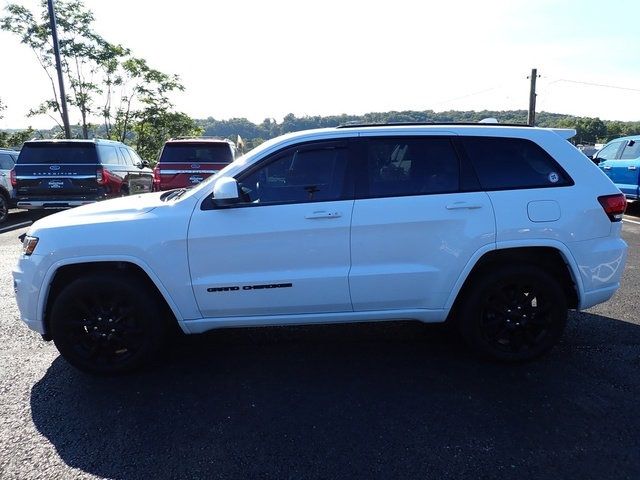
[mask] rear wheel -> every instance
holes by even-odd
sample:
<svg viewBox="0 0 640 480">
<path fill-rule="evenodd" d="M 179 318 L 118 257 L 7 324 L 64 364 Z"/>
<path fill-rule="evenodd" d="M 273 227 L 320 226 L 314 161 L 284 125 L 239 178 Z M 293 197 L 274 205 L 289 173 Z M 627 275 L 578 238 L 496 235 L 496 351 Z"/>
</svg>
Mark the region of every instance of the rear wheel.
<svg viewBox="0 0 640 480">
<path fill-rule="evenodd" d="M 83 371 L 99 374 L 115 374 L 130 371 L 140 367 L 159 351 L 165 341 L 168 323 L 154 293 L 148 288 L 141 288 L 140 282 L 134 282 L 130 277 L 114 274 L 95 274 L 74 281 L 62 290 L 53 303 L 50 318 L 51 335 L 56 346 L 64 358 L 72 365 Z"/>
<path fill-rule="evenodd" d="M 557 280 L 540 268 L 530 265 L 500 267 L 475 278 L 466 290 L 459 311 L 458 325 L 463 336 L 469 345 L 481 354 L 503 361 L 526 361 L 537 357 L 549 350 L 559 341 L 565 328 L 567 316 L 567 303 L 562 287 Z"/>
</svg>

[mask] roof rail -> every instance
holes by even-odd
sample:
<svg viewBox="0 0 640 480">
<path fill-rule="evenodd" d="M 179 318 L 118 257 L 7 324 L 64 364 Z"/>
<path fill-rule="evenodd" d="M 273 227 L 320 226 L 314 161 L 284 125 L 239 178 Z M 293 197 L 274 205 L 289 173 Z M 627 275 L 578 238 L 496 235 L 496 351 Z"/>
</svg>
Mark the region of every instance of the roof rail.
<svg viewBox="0 0 640 480">
<path fill-rule="evenodd" d="M 228 140 L 218 136 L 176 136 L 178 137 L 173 137 L 168 140 L 196 140 L 205 139 L 224 140 Z"/>
<path fill-rule="evenodd" d="M 373 127 L 400 126 L 470 126 L 493 127 L 499 127 L 503 126 L 508 127 L 530 127 L 526 124 L 510 123 L 488 123 L 466 122 L 390 122 L 388 123 L 348 123 L 337 126 L 336 128 L 350 128 Z"/>
</svg>

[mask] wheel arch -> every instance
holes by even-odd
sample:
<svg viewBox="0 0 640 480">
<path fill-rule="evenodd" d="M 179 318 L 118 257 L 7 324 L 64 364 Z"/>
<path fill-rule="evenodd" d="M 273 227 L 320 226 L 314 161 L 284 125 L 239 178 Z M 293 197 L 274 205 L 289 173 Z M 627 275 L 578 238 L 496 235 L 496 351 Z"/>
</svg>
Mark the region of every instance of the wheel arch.
<svg viewBox="0 0 640 480">
<path fill-rule="evenodd" d="M 518 242 L 499 244 L 495 248 L 479 250 L 468 263 L 458 279 L 445 305 L 447 309 L 453 310 L 458 300 L 463 294 L 465 289 L 471 285 L 473 278 L 487 269 L 491 269 L 501 265 L 510 264 L 517 262 L 541 266 L 547 271 L 552 271 L 562 284 L 569 308 L 579 308 L 584 291 L 580 274 L 575 260 L 566 246 L 560 242 L 548 241 L 533 245 Z"/>
<path fill-rule="evenodd" d="M 50 267 L 43 284 L 48 286 L 46 291 L 41 291 L 38 301 L 38 315 L 44 328 L 43 336 L 47 338 L 49 334 L 49 319 L 48 315 L 52 303 L 68 281 L 90 273 L 103 272 L 121 272 L 125 274 L 134 276 L 155 293 L 164 306 L 167 314 L 171 315 L 181 330 L 187 332 L 183 324 L 182 317 L 177 306 L 160 280 L 149 267 L 138 259 L 130 258 L 103 258 L 99 259 L 73 258 L 63 262 L 58 262 Z"/>
</svg>

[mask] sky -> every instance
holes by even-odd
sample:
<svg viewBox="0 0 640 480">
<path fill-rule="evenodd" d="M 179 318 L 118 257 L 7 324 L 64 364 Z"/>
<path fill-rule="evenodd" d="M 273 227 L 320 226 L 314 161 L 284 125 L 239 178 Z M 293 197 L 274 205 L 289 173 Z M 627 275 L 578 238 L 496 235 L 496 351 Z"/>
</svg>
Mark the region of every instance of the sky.
<svg viewBox="0 0 640 480">
<path fill-rule="evenodd" d="M 245 117 L 257 123 L 269 117 L 280 121 L 285 114 L 308 115 L 358 114 L 392 110 L 495 110 L 528 109 L 530 69 L 538 68 L 537 110 L 626 121 L 640 120 L 640 62 L 637 51 L 640 46 L 640 2 L 636 0 L 564 0 L 452 0 L 442 1 L 378 0 L 234 1 L 85 0 L 85 5 L 95 13 L 95 29 L 109 41 L 125 45 L 162 72 L 178 74 L 187 90 L 173 97 L 176 109 L 196 118 L 220 118 Z M 27 117 L 26 112 L 46 98 L 50 91 L 48 80 L 31 51 L 8 32 L 0 32 L 0 56 L 3 66 L 0 78 L 0 98 L 6 106 L 0 128 L 51 128 L 54 122 L 46 117 Z M 35 10 L 39 0 L 14 0 Z M 79 117 L 71 111 L 72 123 Z M 2 9 L 10 2 L 0 0 Z"/>
</svg>

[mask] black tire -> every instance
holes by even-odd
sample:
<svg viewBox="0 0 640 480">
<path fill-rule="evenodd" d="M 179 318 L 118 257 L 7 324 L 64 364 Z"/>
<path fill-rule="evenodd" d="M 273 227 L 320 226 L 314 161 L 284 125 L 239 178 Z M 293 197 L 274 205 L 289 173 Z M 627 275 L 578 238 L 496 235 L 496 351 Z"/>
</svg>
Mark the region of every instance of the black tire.
<svg viewBox="0 0 640 480">
<path fill-rule="evenodd" d="M 486 269 L 472 278 L 470 284 L 465 289 L 457 315 L 457 324 L 464 339 L 474 350 L 482 355 L 501 361 L 520 362 L 531 360 L 538 357 L 553 347 L 562 336 L 567 321 L 567 301 L 562 287 L 556 279 L 537 266 L 526 265 L 501 266 L 490 270 Z"/>
<path fill-rule="evenodd" d="M 4 223 L 8 218 L 9 212 L 9 200 L 4 193 L 0 193 L 0 224 Z"/>
<path fill-rule="evenodd" d="M 49 325 L 52 338 L 61 355 L 73 366 L 88 373 L 110 375 L 128 372 L 140 368 L 162 349 L 167 337 L 168 323 L 164 310 L 160 305 L 156 294 L 139 281 L 120 274 L 103 273 L 90 275 L 73 281 L 60 292 L 52 305 Z"/>
</svg>

